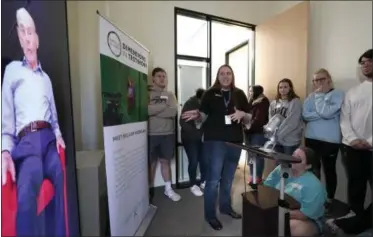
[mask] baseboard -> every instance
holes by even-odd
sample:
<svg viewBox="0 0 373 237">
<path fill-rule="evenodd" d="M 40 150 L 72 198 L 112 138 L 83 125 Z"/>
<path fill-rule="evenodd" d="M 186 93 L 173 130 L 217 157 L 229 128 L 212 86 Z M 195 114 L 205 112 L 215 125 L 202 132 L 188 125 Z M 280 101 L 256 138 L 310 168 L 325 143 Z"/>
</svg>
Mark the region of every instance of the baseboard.
<svg viewBox="0 0 373 237">
<path fill-rule="evenodd" d="M 156 213 L 157 209 L 157 207 L 151 204 L 150 203 L 148 211 L 146 215 L 140 225 L 134 236 L 144 236 Z"/>
</svg>

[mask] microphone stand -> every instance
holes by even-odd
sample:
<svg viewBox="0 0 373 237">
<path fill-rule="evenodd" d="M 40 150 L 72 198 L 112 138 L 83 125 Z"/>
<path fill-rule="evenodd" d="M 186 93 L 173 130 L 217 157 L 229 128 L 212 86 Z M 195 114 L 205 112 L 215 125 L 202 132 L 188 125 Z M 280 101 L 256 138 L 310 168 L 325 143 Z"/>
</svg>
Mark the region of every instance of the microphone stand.
<svg viewBox="0 0 373 237">
<path fill-rule="evenodd" d="M 289 204 L 285 200 L 285 190 L 286 180 L 289 176 L 291 165 L 289 162 L 284 162 L 280 159 L 277 161 L 280 165 L 280 193 L 278 201 L 278 236 L 284 237 L 286 234 L 290 234 L 290 229 L 287 229 L 286 220 L 290 220 L 289 208 Z M 246 156 L 248 157 L 249 152 L 256 154 L 250 160 L 253 166 L 253 189 L 257 189 L 256 174 L 256 162 L 257 156 L 264 156 L 261 158 L 271 157 L 271 153 L 274 154 L 277 141 L 276 140 L 276 134 L 278 129 L 276 128 L 272 135 L 262 148 L 256 149 L 251 148 L 244 144 L 246 147 L 246 152 L 247 150 Z"/>
<path fill-rule="evenodd" d="M 281 237 L 285 236 L 286 232 L 286 219 L 289 219 L 290 215 L 288 210 L 289 206 L 289 205 L 285 200 L 285 191 L 286 179 L 289 177 L 290 167 L 292 165 L 280 163 L 281 167 L 280 172 L 281 173 L 280 180 L 280 194 L 278 202 L 279 209 L 278 212 L 278 236 L 282 236 Z"/>
<path fill-rule="evenodd" d="M 280 161 L 280 193 L 278 201 L 279 210 L 278 211 L 278 236 L 282 236 L 281 237 L 285 236 L 286 232 L 287 232 L 285 226 L 286 228 L 286 217 L 289 217 L 289 213 L 288 211 L 289 205 L 285 200 L 285 190 L 286 180 L 289 176 L 290 169 L 291 165 L 283 163 Z M 263 147 L 265 151 L 270 152 L 274 152 L 277 143 L 276 139 L 276 135 L 278 130 L 278 126 L 273 133 L 273 134 L 269 140 Z"/>
</svg>

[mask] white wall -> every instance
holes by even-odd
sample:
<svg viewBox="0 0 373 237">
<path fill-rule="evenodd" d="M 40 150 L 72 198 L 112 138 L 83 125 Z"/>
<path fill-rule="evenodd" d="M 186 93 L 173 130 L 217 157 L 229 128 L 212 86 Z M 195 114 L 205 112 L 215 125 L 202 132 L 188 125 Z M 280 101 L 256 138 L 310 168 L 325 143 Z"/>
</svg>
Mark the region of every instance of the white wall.
<svg viewBox="0 0 373 237">
<path fill-rule="evenodd" d="M 310 92 L 311 84 L 311 80 L 313 72 L 322 67 L 329 70 L 333 78 L 335 86 L 346 91 L 353 86 L 359 83 L 357 76 L 357 61 L 360 55 L 368 49 L 372 48 L 372 1 L 311 1 L 309 44 L 309 59 L 308 68 L 310 77 L 308 91 Z M 346 174 L 342 166 L 340 156 L 337 163 L 338 183 L 336 198 L 347 202 L 346 191 Z M 279 1 L 272 11 L 278 13 L 283 11 L 299 2 L 283 1 Z M 371 200 L 370 195 L 366 198 Z"/>
<path fill-rule="evenodd" d="M 175 6 L 254 24 L 259 23 L 297 3 L 290 1 L 184 1 L 105 1 L 68 1 L 69 33 L 71 61 L 71 71 L 73 94 L 76 145 L 78 150 L 103 149 L 102 120 L 98 52 L 98 24 L 96 10 L 98 10 L 109 18 L 119 27 L 134 37 L 148 48 L 151 52 L 151 59 L 150 66 L 160 66 L 165 68 L 169 75 L 169 89 L 174 91 L 174 10 Z M 372 3 L 367 1 L 332 1 L 328 2 L 320 1 L 311 1 L 311 19 L 309 71 L 311 77 L 312 71 L 319 67 L 324 67 L 330 70 L 334 78 L 336 86 L 345 89 L 352 85 L 357 83 L 356 74 L 356 61 L 359 55 L 365 50 L 372 47 Z M 339 163 L 339 187 L 337 193 L 338 198 L 345 200 L 345 174 Z M 161 186 L 162 182 L 158 172 L 156 183 Z"/>
<path fill-rule="evenodd" d="M 357 61 L 360 55 L 368 49 L 372 48 L 372 1 L 315 1 L 311 3 L 311 27 L 309 51 L 310 52 L 309 65 L 310 75 L 319 68 L 323 67 L 329 70 L 333 78 L 336 87 L 346 91 L 353 86 L 359 83 L 357 76 Z M 347 187 L 346 173 L 341 163 L 341 159 L 339 156 L 337 165 L 338 177 L 338 183 L 336 197 L 343 201 L 347 201 L 346 193 Z M 371 197 L 367 195 L 367 201 Z"/>
</svg>

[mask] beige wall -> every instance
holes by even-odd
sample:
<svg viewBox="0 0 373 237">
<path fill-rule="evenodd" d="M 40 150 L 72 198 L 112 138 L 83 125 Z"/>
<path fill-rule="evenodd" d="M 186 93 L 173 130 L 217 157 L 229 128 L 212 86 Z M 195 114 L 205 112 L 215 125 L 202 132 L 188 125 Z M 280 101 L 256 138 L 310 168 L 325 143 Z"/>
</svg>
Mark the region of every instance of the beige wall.
<svg viewBox="0 0 373 237">
<path fill-rule="evenodd" d="M 264 22 L 256 27 L 255 76 L 255 83 L 264 87 L 266 96 L 270 99 L 274 99 L 277 93 L 277 87 L 278 81 L 284 78 L 291 78 L 295 91 L 300 97 L 302 101 L 306 95 L 308 52 L 309 14 L 310 10 L 310 6 L 309 2 L 302 2 L 282 13 L 277 15 Z"/>
</svg>

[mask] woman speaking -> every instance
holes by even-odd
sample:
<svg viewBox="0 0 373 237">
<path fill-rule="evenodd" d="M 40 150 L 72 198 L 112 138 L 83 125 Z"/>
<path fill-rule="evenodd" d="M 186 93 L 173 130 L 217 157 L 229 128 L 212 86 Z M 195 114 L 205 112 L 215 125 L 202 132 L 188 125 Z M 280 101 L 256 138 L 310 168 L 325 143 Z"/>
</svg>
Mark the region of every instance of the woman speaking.
<svg viewBox="0 0 373 237">
<path fill-rule="evenodd" d="M 237 143 L 243 144 L 243 127 L 242 122 L 249 122 L 251 115 L 247 113 L 249 110 L 248 100 L 243 91 L 235 87 L 234 80 L 234 74 L 232 69 L 229 65 L 224 65 L 219 68 L 216 80 L 213 86 L 207 90 L 202 98 L 200 109 L 196 110 L 187 111 L 182 114 L 182 119 L 188 120 L 195 120 L 200 127 L 203 123 L 205 160 L 207 158 L 207 171 L 206 184 L 204 194 L 204 208 L 205 218 L 212 228 L 216 230 L 221 230 L 223 226 L 216 216 L 216 200 L 219 195 L 219 205 L 220 213 L 228 215 L 236 219 L 242 218 L 231 208 L 231 190 L 232 184 L 241 153 L 241 149 L 226 144 L 226 142 Z"/>
</svg>

